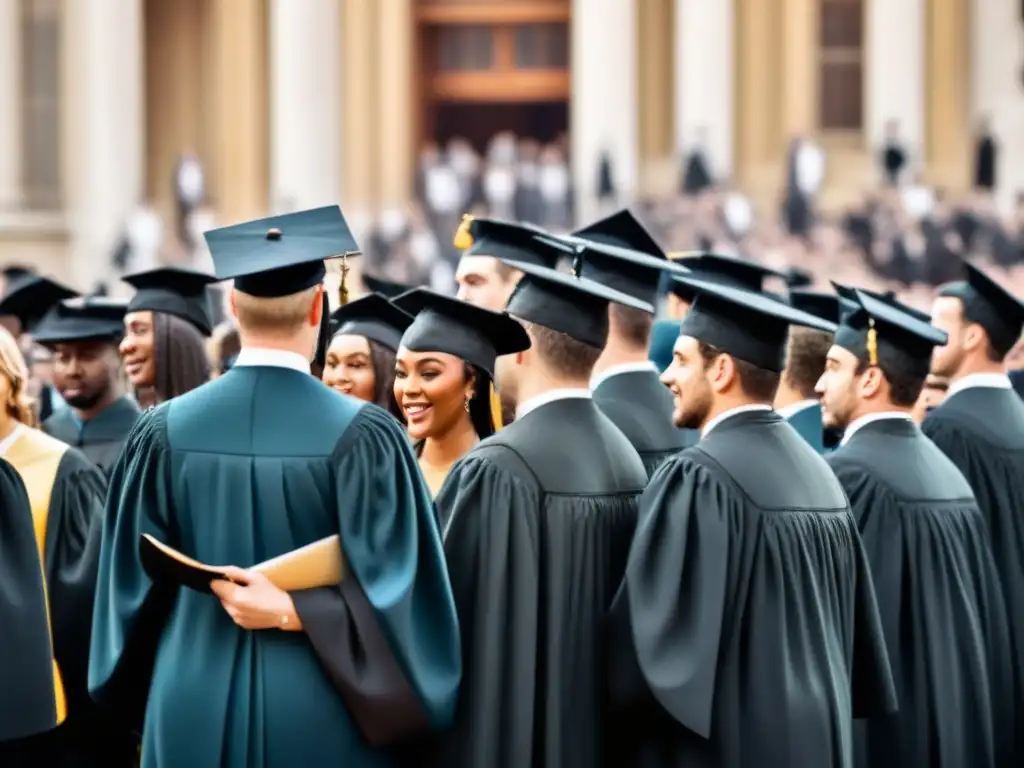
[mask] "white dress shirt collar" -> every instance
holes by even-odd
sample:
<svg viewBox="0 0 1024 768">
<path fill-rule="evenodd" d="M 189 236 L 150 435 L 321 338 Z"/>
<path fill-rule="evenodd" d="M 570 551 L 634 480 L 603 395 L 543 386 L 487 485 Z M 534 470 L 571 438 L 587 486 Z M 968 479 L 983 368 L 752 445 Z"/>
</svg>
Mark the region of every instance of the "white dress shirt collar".
<svg viewBox="0 0 1024 768">
<path fill-rule="evenodd" d="M 308 360 L 294 352 L 283 350 L 251 347 L 241 348 L 233 367 L 264 366 L 284 368 L 308 374 L 310 373 L 310 365 Z"/>
<path fill-rule="evenodd" d="M 11 433 L 0 442 L 0 457 L 5 456 L 11 447 L 18 439 L 25 429 L 24 425 L 19 422 L 15 424 L 15 426 Z"/>
<path fill-rule="evenodd" d="M 845 445 L 853 436 L 858 431 L 865 426 L 874 422 L 890 419 L 902 419 L 908 421 L 912 421 L 911 415 L 905 412 L 895 411 L 893 412 L 880 412 L 870 413 L 856 419 L 852 423 L 848 425 L 840 442 L 840 446 Z"/>
<path fill-rule="evenodd" d="M 786 419 L 790 419 L 797 414 L 813 406 L 819 405 L 819 401 L 815 399 L 805 399 L 776 409 L 780 416 Z"/>
<path fill-rule="evenodd" d="M 561 388 L 547 391 L 526 400 L 517 407 L 516 418 L 520 419 L 529 413 L 544 405 L 558 400 L 569 399 L 592 399 L 590 389 L 576 388 Z"/>
<path fill-rule="evenodd" d="M 702 438 L 707 436 L 710 432 L 713 429 L 729 418 L 743 413 L 759 411 L 772 411 L 771 407 L 764 404 L 747 404 L 730 409 L 718 415 L 705 424 L 701 434 Z"/>
<path fill-rule="evenodd" d="M 590 381 L 590 389 L 594 390 L 602 383 L 613 376 L 630 373 L 647 372 L 658 373 L 656 366 L 650 361 L 627 363 L 612 366 L 593 376 Z"/>
<path fill-rule="evenodd" d="M 1005 389 L 1012 389 L 1012 384 L 1008 376 L 1002 373 L 977 373 L 970 374 L 950 384 L 947 394 L 947 397 L 966 389 L 983 387 Z"/>
</svg>

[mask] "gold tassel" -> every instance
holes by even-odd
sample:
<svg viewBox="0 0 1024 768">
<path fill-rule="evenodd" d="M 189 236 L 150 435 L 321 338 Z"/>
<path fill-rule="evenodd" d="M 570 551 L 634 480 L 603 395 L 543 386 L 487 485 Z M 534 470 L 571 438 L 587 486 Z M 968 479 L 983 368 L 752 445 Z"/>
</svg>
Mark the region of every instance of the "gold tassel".
<svg viewBox="0 0 1024 768">
<path fill-rule="evenodd" d="M 878 350 L 877 331 L 875 325 L 874 318 L 869 318 L 869 327 L 867 333 L 867 344 L 868 360 L 870 365 L 874 366 L 878 366 Z"/>
<path fill-rule="evenodd" d="M 474 218 L 471 214 L 464 214 L 461 222 L 453 238 L 453 246 L 460 251 L 465 251 L 472 247 L 474 240 L 470 228 Z"/>
<path fill-rule="evenodd" d="M 493 383 L 490 383 L 490 407 L 493 426 L 495 432 L 500 431 L 503 427 L 502 411 L 501 402 Z"/>
<path fill-rule="evenodd" d="M 347 304 L 349 299 L 349 292 L 347 284 L 347 277 L 350 268 L 347 261 L 347 255 L 343 255 L 341 261 L 339 292 L 339 306 L 343 306 Z"/>
</svg>

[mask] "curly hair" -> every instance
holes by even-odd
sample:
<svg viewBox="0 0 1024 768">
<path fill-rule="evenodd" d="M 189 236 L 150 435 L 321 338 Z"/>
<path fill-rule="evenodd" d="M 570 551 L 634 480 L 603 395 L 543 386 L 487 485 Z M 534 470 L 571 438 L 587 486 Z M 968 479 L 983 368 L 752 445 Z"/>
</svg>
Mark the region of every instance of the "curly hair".
<svg viewBox="0 0 1024 768">
<path fill-rule="evenodd" d="M 0 328 L 0 373 L 7 381 L 10 391 L 4 406 L 8 416 L 29 427 L 38 426 L 33 402 L 26 392 L 29 379 L 29 372 L 23 356 L 14 337 L 6 329 Z"/>
</svg>

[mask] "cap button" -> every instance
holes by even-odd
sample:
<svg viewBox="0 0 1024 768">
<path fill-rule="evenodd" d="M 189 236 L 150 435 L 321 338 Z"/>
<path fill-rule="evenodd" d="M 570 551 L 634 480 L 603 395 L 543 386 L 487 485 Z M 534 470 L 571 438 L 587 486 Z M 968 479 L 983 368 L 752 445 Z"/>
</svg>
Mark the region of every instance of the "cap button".
<svg viewBox="0 0 1024 768">
<path fill-rule="evenodd" d="M 276 241 L 281 239 L 282 234 L 279 228 L 269 228 L 266 234 L 266 240 Z"/>
</svg>

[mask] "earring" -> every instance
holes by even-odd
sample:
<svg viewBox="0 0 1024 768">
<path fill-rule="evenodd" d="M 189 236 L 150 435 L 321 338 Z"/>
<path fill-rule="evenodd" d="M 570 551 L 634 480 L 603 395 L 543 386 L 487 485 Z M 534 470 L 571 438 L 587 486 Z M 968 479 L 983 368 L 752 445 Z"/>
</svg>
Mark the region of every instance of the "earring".
<svg viewBox="0 0 1024 768">
<path fill-rule="evenodd" d="M 465 400 L 464 405 L 465 411 L 468 413 L 470 410 L 470 403 L 474 393 L 468 393 Z"/>
</svg>

